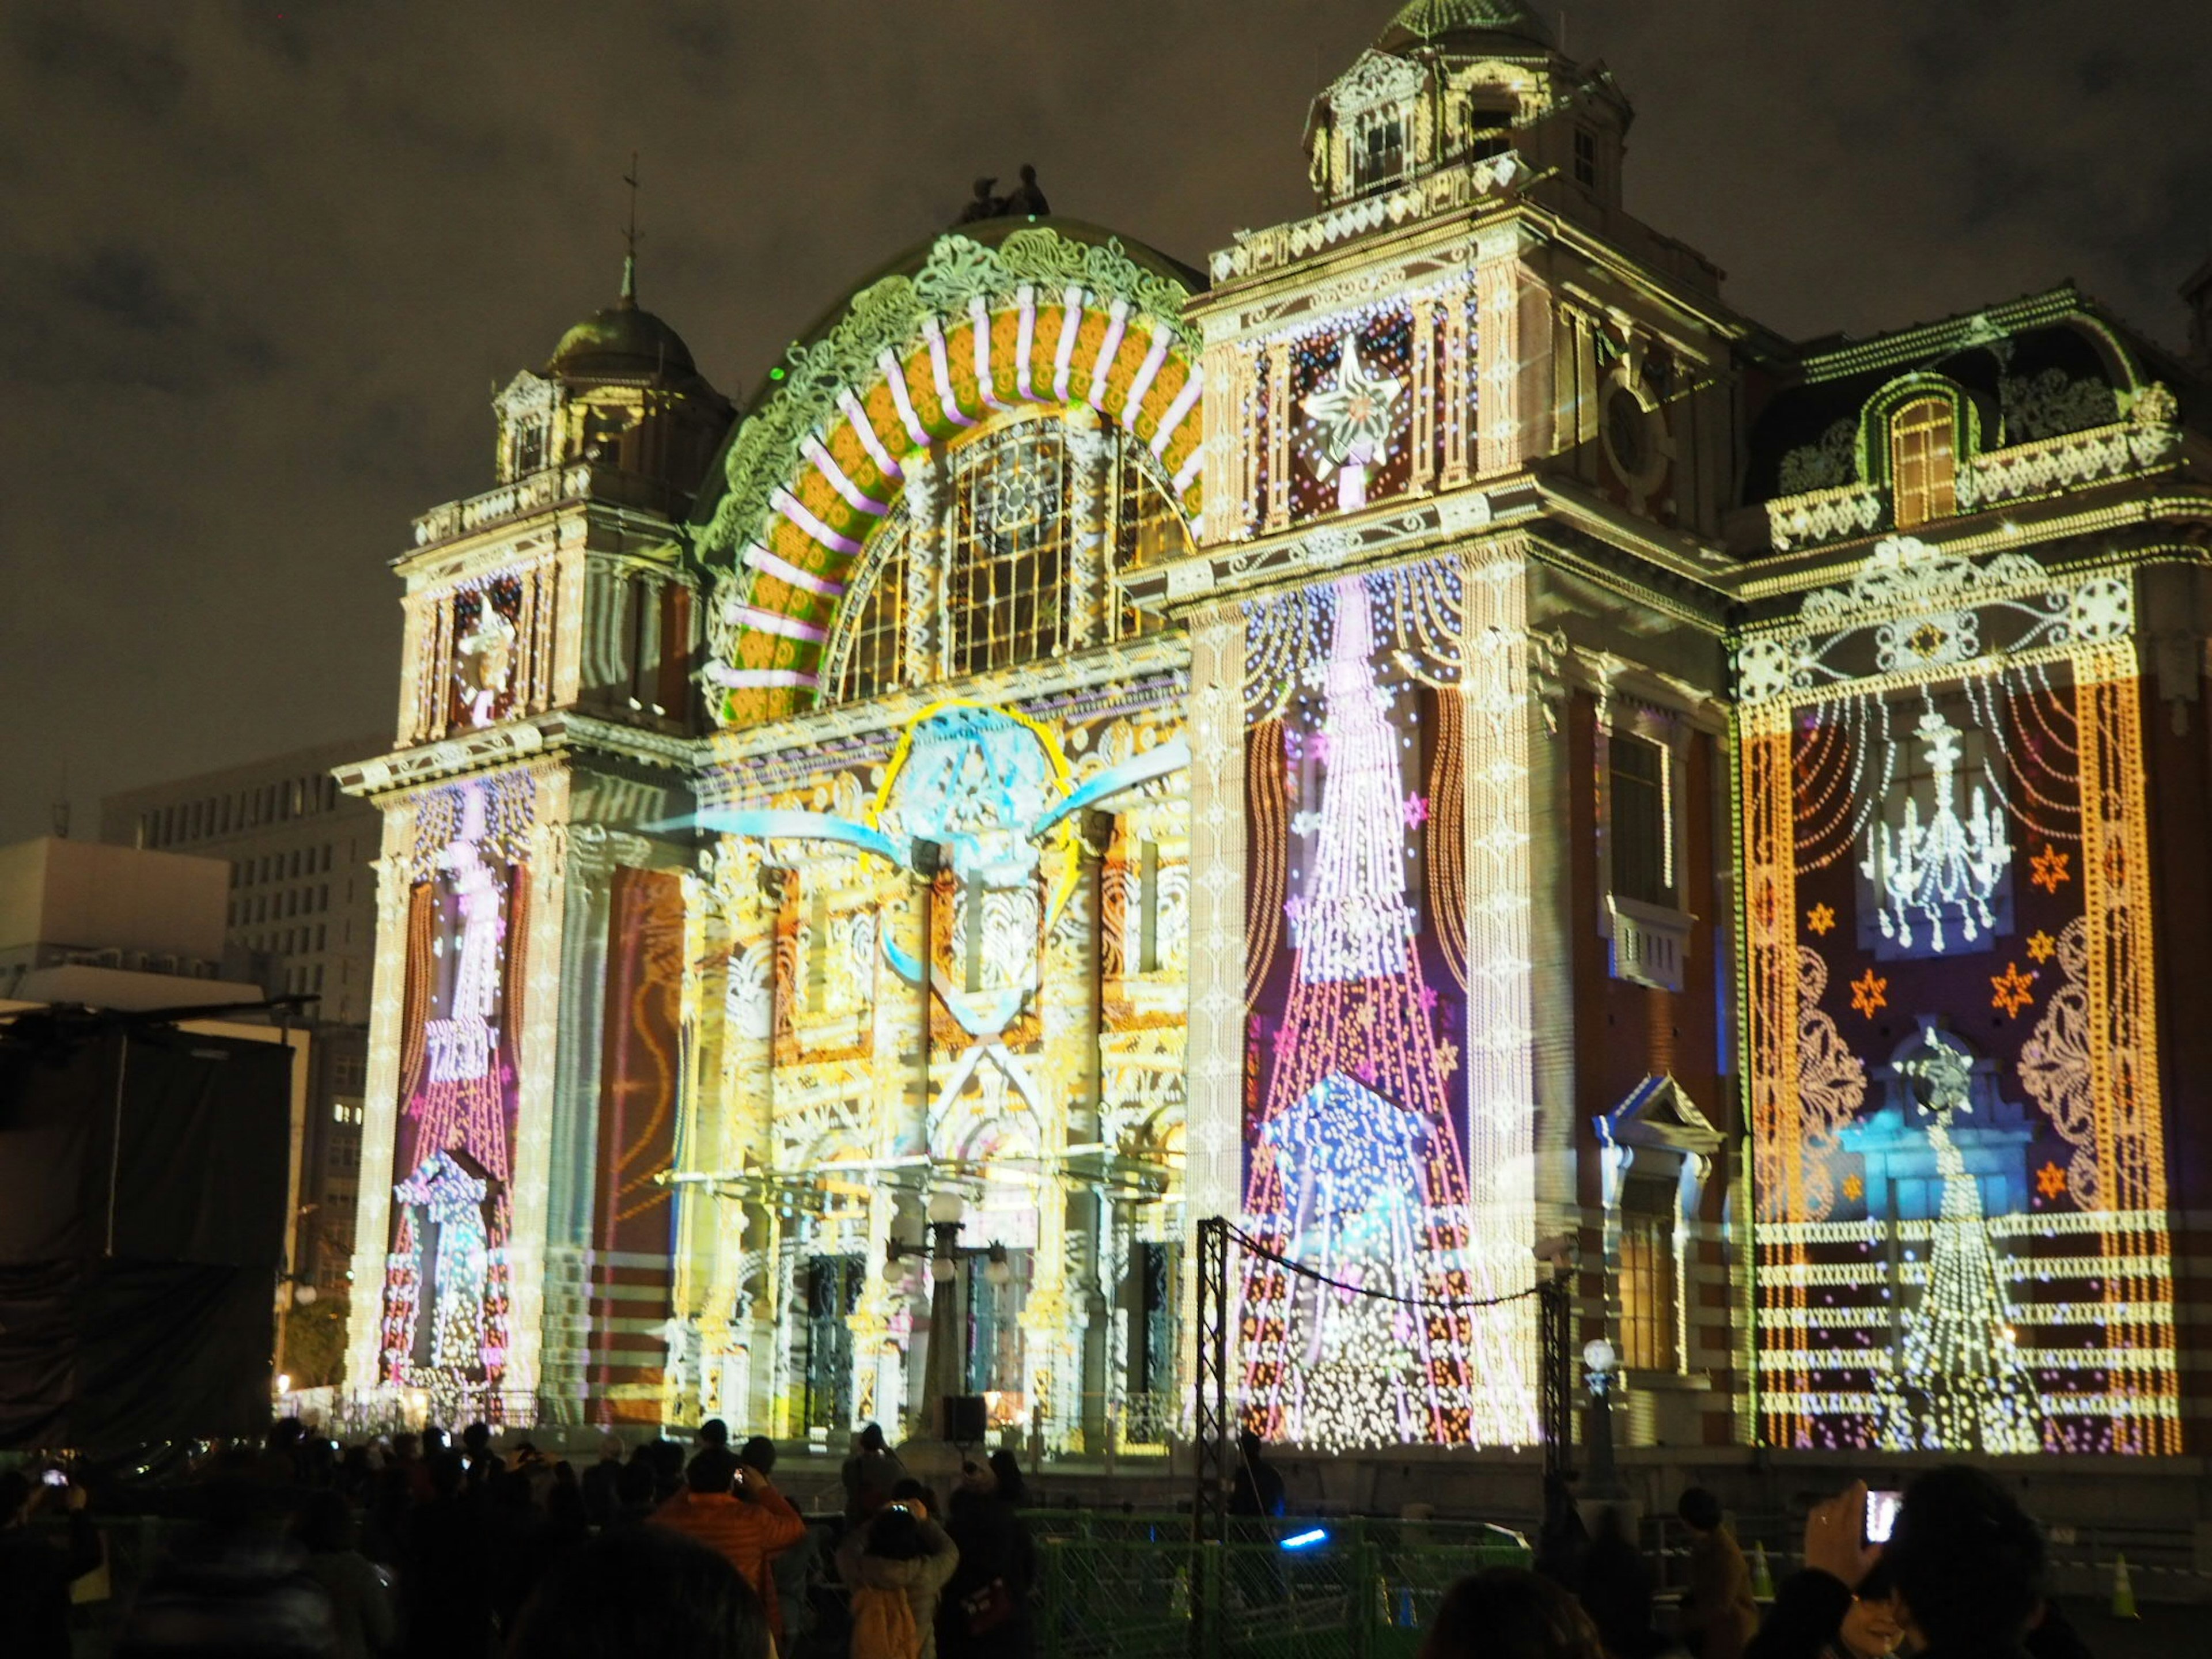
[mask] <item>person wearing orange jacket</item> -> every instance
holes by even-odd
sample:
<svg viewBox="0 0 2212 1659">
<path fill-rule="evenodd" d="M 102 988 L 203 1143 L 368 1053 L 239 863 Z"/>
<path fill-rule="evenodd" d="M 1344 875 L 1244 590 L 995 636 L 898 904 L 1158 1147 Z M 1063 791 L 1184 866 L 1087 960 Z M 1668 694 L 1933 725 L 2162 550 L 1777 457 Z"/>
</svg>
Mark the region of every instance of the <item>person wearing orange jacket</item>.
<svg viewBox="0 0 2212 1659">
<path fill-rule="evenodd" d="M 709 1447 L 695 1456 L 687 1468 L 686 1489 L 664 1503 L 651 1516 L 651 1522 L 684 1533 L 716 1550 L 728 1559 L 759 1596 L 773 1633 L 780 1639 L 784 1632 L 770 1562 L 804 1538 L 805 1519 L 760 1471 L 742 1466 L 725 1447 Z"/>
</svg>

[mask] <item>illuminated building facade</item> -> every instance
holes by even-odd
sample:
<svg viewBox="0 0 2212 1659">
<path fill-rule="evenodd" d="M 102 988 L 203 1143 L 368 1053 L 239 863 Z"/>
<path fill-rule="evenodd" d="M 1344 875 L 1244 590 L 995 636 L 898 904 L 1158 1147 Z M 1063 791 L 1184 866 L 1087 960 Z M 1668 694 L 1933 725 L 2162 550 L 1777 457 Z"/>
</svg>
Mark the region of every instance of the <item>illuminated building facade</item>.
<svg viewBox="0 0 2212 1659">
<path fill-rule="evenodd" d="M 624 299 L 500 396 L 501 485 L 417 523 L 399 746 L 342 775 L 386 811 L 374 1031 L 358 1250 L 354 1383 L 571 1422 L 723 1416 L 787 1437 L 926 1418 L 946 1379 L 1064 1452 L 1160 1442 L 1178 1426 L 1190 1377 L 1189 1226 L 1225 1214 L 1262 1246 L 1236 1270 L 1236 1379 L 1252 1420 L 1305 1446 L 1526 1446 L 1536 1437 L 1535 1245 L 1564 1234 L 1577 1250 L 1582 1330 L 1619 1347 L 1629 1437 L 1686 1446 L 2174 1451 L 2185 1442 L 2184 1239 L 2189 1028 L 2158 953 L 2201 927 L 2207 757 L 2191 732 L 2203 662 L 2194 561 L 2205 502 L 2188 373 L 2066 290 L 1863 343 L 1800 349 L 1733 312 L 1713 266 L 1621 207 L 1626 99 L 1504 0 L 1416 0 L 1315 104 L 1306 137 L 1317 214 L 1240 237 L 1201 273 L 1071 219 L 963 223 L 847 297 L 733 415 L 670 331 Z M 955 1223 L 976 1258 L 928 1260 L 928 1230 Z"/>
</svg>

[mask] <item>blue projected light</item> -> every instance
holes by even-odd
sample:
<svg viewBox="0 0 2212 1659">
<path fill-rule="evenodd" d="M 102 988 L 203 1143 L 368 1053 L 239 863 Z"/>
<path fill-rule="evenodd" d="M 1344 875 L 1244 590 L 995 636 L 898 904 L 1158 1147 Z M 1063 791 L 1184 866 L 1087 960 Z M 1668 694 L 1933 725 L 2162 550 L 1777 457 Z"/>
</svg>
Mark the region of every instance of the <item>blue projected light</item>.
<svg viewBox="0 0 2212 1659">
<path fill-rule="evenodd" d="M 1280 1547 L 1285 1550 L 1294 1551 L 1305 1549 L 1326 1542 L 1331 1534 L 1325 1529 L 1316 1528 L 1285 1538 L 1280 1541 Z"/>
</svg>

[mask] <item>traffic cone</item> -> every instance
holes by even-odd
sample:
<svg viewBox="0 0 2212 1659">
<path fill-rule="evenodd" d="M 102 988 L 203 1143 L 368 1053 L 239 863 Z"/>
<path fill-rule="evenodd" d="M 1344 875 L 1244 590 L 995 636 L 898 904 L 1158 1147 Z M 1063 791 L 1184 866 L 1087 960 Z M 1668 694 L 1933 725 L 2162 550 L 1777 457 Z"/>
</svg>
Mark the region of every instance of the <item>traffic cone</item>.
<svg viewBox="0 0 2212 1659">
<path fill-rule="evenodd" d="M 1771 1601 L 1775 1596 L 1775 1586 L 1763 1541 L 1754 1543 L 1752 1569 L 1752 1589 L 1755 1601 Z"/>
<path fill-rule="evenodd" d="M 2112 1616 L 2117 1620 L 2134 1620 L 2139 1619 L 2136 1595 L 2132 1585 L 2130 1571 L 2125 1557 L 2124 1553 L 2116 1556 L 2111 1604 Z"/>
</svg>

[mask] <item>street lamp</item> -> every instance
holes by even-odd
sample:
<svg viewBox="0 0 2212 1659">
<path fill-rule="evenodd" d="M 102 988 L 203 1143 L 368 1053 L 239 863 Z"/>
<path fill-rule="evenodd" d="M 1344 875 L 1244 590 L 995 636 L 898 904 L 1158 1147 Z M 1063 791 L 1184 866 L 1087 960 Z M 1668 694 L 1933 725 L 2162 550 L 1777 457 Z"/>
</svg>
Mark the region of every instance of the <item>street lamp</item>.
<svg viewBox="0 0 2212 1659">
<path fill-rule="evenodd" d="M 1612 1417 L 1612 1392 L 1620 1362 L 1619 1354 L 1608 1340 L 1600 1335 L 1585 1345 L 1582 1353 L 1590 1398 L 1586 1415 L 1586 1436 L 1589 1454 L 1589 1483 L 1585 1490 L 1588 1498 L 1616 1498 L 1626 1495 L 1620 1484 L 1614 1459 Z"/>
<path fill-rule="evenodd" d="M 957 1268 L 963 1262 L 984 1260 L 983 1277 L 995 1290 L 1012 1284 L 1015 1272 L 1006 1247 L 996 1242 L 982 1247 L 962 1247 L 958 1243 L 965 1206 L 958 1191 L 942 1188 L 932 1195 L 927 1207 L 929 1243 L 888 1240 L 884 1276 L 890 1284 L 903 1283 L 908 1260 L 927 1256 L 933 1265 L 928 1358 L 925 1373 L 925 1400 L 935 1402 L 942 1414 L 949 1400 L 966 1394 L 969 1331 L 959 1304 Z M 940 1415 L 939 1437 L 951 1439 L 948 1425 Z"/>
</svg>

